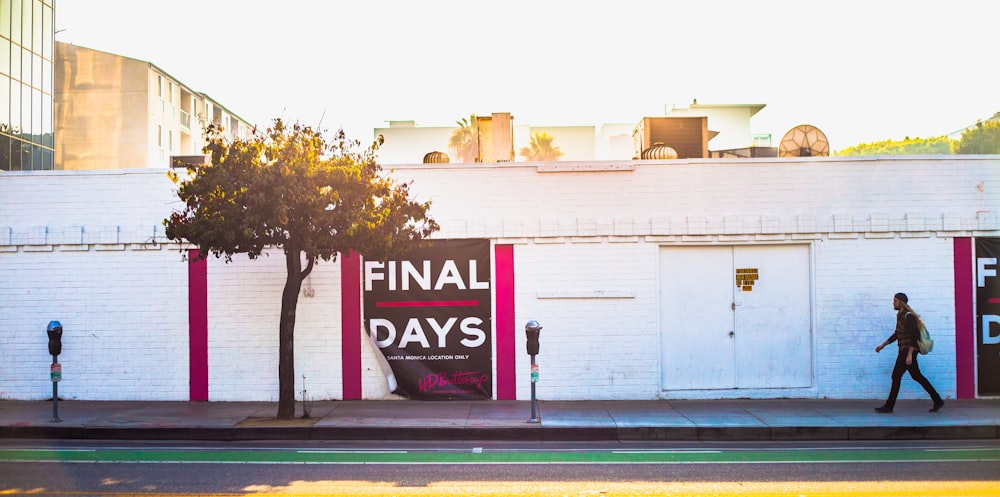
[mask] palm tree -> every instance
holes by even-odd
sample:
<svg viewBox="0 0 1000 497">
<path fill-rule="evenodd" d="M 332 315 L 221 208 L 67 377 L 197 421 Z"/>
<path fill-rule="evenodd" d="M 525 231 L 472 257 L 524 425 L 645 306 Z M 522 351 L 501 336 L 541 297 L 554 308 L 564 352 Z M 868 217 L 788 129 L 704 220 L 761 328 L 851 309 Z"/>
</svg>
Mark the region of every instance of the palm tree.
<svg viewBox="0 0 1000 497">
<path fill-rule="evenodd" d="M 465 163 L 475 162 L 478 156 L 478 126 L 475 114 L 470 114 L 470 118 L 464 118 L 456 122 L 459 126 L 452 134 L 449 141 L 449 149 L 452 151 L 458 162 Z"/>
<path fill-rule="evenodd" d="M 557 161 L 560 157 L 564 155 L 560 148 L 552 145 L 554 138 L 545 132 L 535 132 L 530 138 L 529 147 L 524 147 L 520 149 L 519 154 L 527 161 Z"/>
</svg>

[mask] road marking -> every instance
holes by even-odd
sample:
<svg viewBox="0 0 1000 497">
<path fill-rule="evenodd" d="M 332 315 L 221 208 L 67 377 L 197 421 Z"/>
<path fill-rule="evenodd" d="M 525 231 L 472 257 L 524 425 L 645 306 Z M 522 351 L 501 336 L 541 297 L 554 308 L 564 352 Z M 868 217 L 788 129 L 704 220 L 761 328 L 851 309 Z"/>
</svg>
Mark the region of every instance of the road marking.
<svg viewBox="0 0 1000 497">
<path fill-rule="evenodd" d="M 297 450 L 296 453 L 307 454 L 405 454 L 409 451 L 397 450 L 373 450 L 355 449 L 351 450 L 345 449 L 318 449 L 316 450 Z"/>
<path fill-rule="evenodd" d="M 719 450 L 613 450 L 612 454 L 716 454 L 724 452 Z"/>
<path fill-rule="evenodd" d="M 804 450 L 800 449 L 715 451 L 694 450 L 652 451 L 547 451 L 527 452 L 499 451 L 479 452 L 460 451 L 332 450 L 269 451 L 234 450 L 120 449 L 81 450 L 49 449 L 0 449 L 0 461 L 19 462 L 105 462 L 255 464 L 457 464 L 743 464 L 908 462 L 1000 461 L 1000 448 L 972 448 L 948 450 L 902 449 L 871 448 L 834 451 L 817 449 Z"/>
</svg>

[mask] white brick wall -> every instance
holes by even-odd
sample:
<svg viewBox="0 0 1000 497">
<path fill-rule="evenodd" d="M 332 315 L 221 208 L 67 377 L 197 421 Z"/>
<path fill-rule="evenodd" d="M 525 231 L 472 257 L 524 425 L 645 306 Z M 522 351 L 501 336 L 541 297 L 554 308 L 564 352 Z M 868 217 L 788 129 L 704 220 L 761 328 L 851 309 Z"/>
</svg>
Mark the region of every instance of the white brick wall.
<svg viewBox="0 0 1000 497">
<path fill-rule="evenodd" d="M 936 342 L 933 354 L 919 357 L 920 369 L 942 395 L 954 397 L 956 388 L 955 353 L 954 285 L 952 257 L 952 239 L 935 238 L 824 240 L 816 243 L 815 295 L 816 329 L 815 351 L 817 395 L 834 398 L 883 397 L 888 394 L 891 373 L 898 348 L 894 343 L 876 355 L 874 348 L 894 332 L 895 312 L 892 308 L 892 295 L 901 291 L 908 295 L 910 305 L 922 317 Z M 900 394 L 901 398 L 926 396 L 921 387 L 906 376 Z"/>
<path fill-rule="evenodd" d="M 534 318 L 543 325 L 538 356 L 540 382 L 537 387 L 541 399 L 642 399 L 657 398 L 659 378 L 659 336 L 657 294 L 657 249 L 655 244 L 605 243 L 518 244 L 514 249 L 515 272 L 515 311 L 517 366 L 517 398 L 530 398 L 530 358 L 526 354 L 523 324 Z"/>
<path fill-rule="evenodd" d="M 785 392 L 751 391 L 706 392 L 702 396 L 782 396 L 883 398 L 888 391 L 893 349 L 875 355 L 873 348 L 892 331 L 891 294 L 904 290 L 927 322 L 937 342 L 933 355 L 921 357 L 921 367 L 943 395 L 954 396 L 955 376 L 952 238 L 1000 235 L 1000 158 L 959 156 L 864 159 L 819 158 L 803 159 L 707 160 L 398 166 L 392 175 L 411 184 L 416 198 L 433 200 L 432 213 L 442 226 L 441 238 L 484 237 L 515 246 L 517 397 L 528 398 L 528 363 L 521 326 L 530 318 L 542 322 L 540 399 L 638 399 L 659 397 L 660 360 L 657 257 L 660 244 L 808 243 L 812 245 L 813 387 Z M 179 206 L 164 170 L 9 173 L 0 175 L 0 319 L 0 398 L 47 398 L 51 393 L 44 329 L 50 319 L 60 320 L 66 329 L 61 397 L 87 399 L 187 399 L 188 391 L 187 267 L 173 244 L 163 244 L 162 219 Z M 282 252 L 253 261 L 237 257 L 231 265 L 212 259 L 208 266 L 210 400 L 274 400 L 277 396 L 277 328 L 284 269 Z M 310 399 L 341 397 L 339 263 L 319 263 L 309 280 L 316 296 L 300 297 L 296 330 L 296 392 L 300 395 L 303 374 Z M 389 395 L 373 349 L 365 340 L 362 359 L 363 397 L 380 398 Z M 901 397 L 923 397 L 920 387 L 906 379 Z"/>
<path fill-rule="evenodd" d="M 5 173 L 0 181 L 0 227 L 15 227 L 15 234 L 33 227 L 48 226 L 50 235 L 71 227 L 83 227 L 85 232 L 92 233 L 110 227 L 120 227 L 124 233 L 135 234 L 134 244 L 149 239 L 155 228 L 161 236 L 164 230 L 161 222 L 171 210 L 182 208 L 182 204 L 174 193 L 175 185 L 167 179 L 166 170 L 137 169 L 109 171 L 61 171 Z"/>
<path fill-rule="evenodd" d="M 254 261 L 243 255 L 234 257 L 230 264 L 214 257 L 208 259 L 209 399 L 215 401 L 278 400 L 278 340 L 281 299 L 285 278 L 284 252 L 274 249 Z M 319 261 L 303 283 L 298 302 L 294 336 L 295 352 L 296 398 L 302 399 L 303 380 L 308 399 L 342 398 L 341 353 L 341 308 L 339 263 Z M 313 297 L 307 297 L 305 290 L 311 288 Z"/>
<path fill-rule="evenodd" d="M 62 246 L 52 251 L 0 253 L 0 281 L 3 287 L 0 316 L 1 349 L 4 360 L 0 362 L 0 399 L 51 399 L 52 385 L 49 379 L 49 367 L 52 357 L 48 354 L 46 328 L 50 320 L 60 321 L 64 329 L 62 353 L 58 358 L 63 367 L 63 379 L 59 386 L 60 397 L 70 399 L 115 400 L 140 399 L 184 400 L 188 399 L 188 326 L 187 267 L 174 251 L 77 250 Z"/>
</svg>

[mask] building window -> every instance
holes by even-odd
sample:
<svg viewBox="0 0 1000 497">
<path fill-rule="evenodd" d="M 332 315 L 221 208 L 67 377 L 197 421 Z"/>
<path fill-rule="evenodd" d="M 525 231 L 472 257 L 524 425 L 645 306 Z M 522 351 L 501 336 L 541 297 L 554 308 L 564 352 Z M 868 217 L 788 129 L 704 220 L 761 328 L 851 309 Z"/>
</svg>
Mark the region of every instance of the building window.
<svg viewBox="0 0 1000 497">
<path fill-rule="evenodd" d="M 10 79 L 0 75 L 0 132 L 5 133 L 12 133 L 11 114 L 11 110 L 7 101 L 10 96 Z"/>
<path fill-rule="evenodd" d="M 52 8 L 48 5 L 44 5 L 42 11 L 42 42 L 43 46 L 41 52 L 43 57 L 52 61 L 54 50 L 54 44 L 53 42 L 54 34 L 53 15 Z"/>
<path fill-rule="evenodd" d="M 32 120 L 32 108 L 31 104 L 32 100 L 32 91 L 31 87 L 25 84 L 21 84 L 21 123 L 20 127 L 22 135 L 22 138 L 26 138 L 31 132 L 32 128 L 31 124 Z"/>
<path fill-rule="evenodd" d="M 34 146 L 34 144 L 31 148 L 32 162 L 32 170 L 45 170 L 43 159 L 42 151 L 43 149 L 39 146 Z"/>
<path fill-rule="evenodd" d="M 32 50 L 37 53 L 41 54 L 43 52 L 42 37 L 42 30 L 43 26 L 42 19 L 42 4 L 40 0 L 33 0 L 32 27 Z"/>
<path fill-rule="evenodd" d="M 28 171 L 32 170 L 31 161 L 31 151 L 32 147 L 29 143 L 21 141 L 20 144 L 20 170 Z M 15 148 L 17 147 L 15 144 Z"/>
<path fill-rule="evenodd" d="M 0 0 L 0 36 L 11 38 L 11 0 Z"/>
<path fill-rule="evenodd" d="M 21 78 L 21 51 L 18 45 L 17 45 L 12 42 L 10 54 L 11 57 L 10 62 L 10 75 L 13 79 L 20 80 Z"/>
<path fill-rule="evenodd" d="M 22 0 L 12 0 L 9 5 L 12 16 L 12 19 L 10 23 L 10 37 L 13 43 L 21 44 L 21 22 L 18 22 L 22 16 Z"/>
<path fill-rule="evenodd" d="M 11 170 L 11 158 L 10 153 L 11 139 L 5 135 L 0 134 L 0 170 Z"/>
<path fill-rule="evenodd" d="M 21 171 L 21 141 L 12 138 L 10 145 L 9 160 L 9 170 L 14 171 Z"/>
<path fill-rule="evenodd" d="M 0 38 L 0 73 L 9 75 L 11 70 L 11 45 L 10 41 L 4 38 Z"/>
</svg>

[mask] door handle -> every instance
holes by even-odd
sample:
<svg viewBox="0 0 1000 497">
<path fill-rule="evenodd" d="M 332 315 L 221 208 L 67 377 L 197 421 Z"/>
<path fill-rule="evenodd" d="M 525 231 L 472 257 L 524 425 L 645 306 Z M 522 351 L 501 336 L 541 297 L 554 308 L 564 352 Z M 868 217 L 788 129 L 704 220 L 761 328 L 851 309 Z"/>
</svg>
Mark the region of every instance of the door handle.
<svg viewBox="0 0 1000 497">
<path fill-rule="evenodd" d="M 735 332 L 734 331 L 730 331 L 729 333 L 729 337 L 732 338 L 735 336 Z"/>
</svg>

